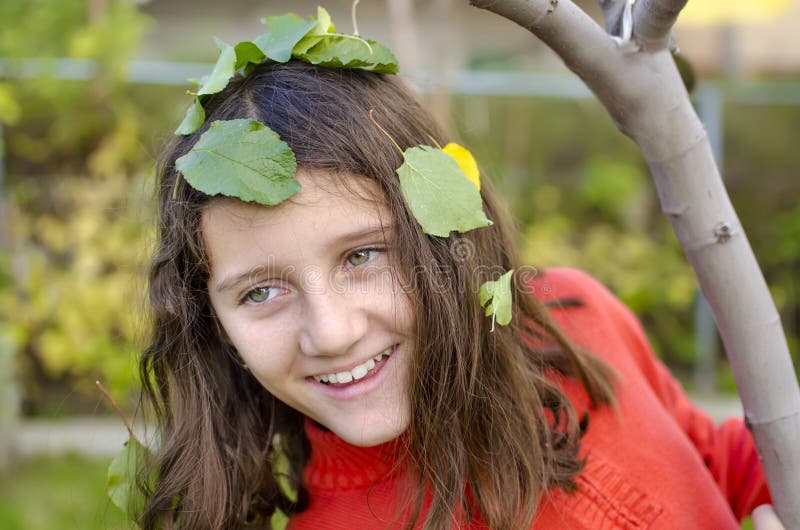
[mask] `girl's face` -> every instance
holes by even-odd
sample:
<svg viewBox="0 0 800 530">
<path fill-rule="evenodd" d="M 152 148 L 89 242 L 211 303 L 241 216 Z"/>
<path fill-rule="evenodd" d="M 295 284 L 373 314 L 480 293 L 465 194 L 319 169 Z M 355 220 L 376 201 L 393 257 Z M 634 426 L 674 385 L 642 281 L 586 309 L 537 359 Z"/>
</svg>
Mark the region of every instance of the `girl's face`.
<svg viewBox="0 0 800 530">
<path fill-rule="evenodd" d="M 375 445 L 397 437 L 408 426 L 408 367 L 414 345 L 412 305 L 389 261 L 393 235 L 389 210 L 381 201 L 371 198 L 383 196 L 375 183 L 363 177 L 350 177 L 347 187 L 325 172 L 300 170 L 297 176 L 303 190 L 276 207 L 264 207 L 230 199 L 213 200 L 202 215 L 202 232 L 212 267 L 207 289 L 214 309 L 229 339 L 251 372 L 273 396 L 320 423 L 350 443 L 363 446 Z"/>
</svg>

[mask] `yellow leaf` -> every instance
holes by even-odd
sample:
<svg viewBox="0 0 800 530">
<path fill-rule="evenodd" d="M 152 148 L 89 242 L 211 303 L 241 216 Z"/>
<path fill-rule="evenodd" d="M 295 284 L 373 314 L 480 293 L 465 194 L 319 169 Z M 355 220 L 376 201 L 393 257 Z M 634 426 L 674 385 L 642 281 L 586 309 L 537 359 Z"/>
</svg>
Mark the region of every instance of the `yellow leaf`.
<svg viewBox="0 0 800 530">
<path fill-rule="evenodd" d="M 480 191 L 480 176 L 476 161 L 470 151 L 458 144 L 450 142 L 441 150 L 454 159 L 464 173 L 477 187 Z"/>
</svg>

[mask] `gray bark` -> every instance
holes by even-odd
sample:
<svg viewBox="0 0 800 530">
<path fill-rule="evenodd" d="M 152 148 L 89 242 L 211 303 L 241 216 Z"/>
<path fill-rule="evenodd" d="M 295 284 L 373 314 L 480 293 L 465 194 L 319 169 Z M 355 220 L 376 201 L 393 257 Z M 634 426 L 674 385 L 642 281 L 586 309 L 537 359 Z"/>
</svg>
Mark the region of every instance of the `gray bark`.
<svg viewBox="0 0 800 530">
<path fill-rule="evenodd" d="M 733 208 L 719 174 L 705 130 L 695 113 L 668 49 L 671 28 L 686 0 L 639 0 L 633 11 L 632 41 L 623 43 L 613 38 L 569 0 L 472 0 L 472 4 L 514 21 L 539 37 L 590 87 L 621 129 L 639 145 L 654 178 L 664 214 L 669 218 L 714 314 L 740 393 L 747 422 L 752 431 L 766 474 L 776 510 L 787 529 L 800 530 L 800 392 L 780 319 L 744 231 Z M 617 34 L 624 1 L 608 0 L 600 3 L 605 10 L 606 24 Z"/>
</svg>

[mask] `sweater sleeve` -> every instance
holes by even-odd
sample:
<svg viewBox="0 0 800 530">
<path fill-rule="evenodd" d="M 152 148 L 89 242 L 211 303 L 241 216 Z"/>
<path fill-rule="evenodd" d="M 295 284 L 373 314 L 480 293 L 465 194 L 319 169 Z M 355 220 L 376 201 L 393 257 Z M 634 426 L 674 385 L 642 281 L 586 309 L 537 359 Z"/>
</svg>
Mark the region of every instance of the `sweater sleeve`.
<svg viewBox="0 0 800 530">
<path fill-rule="evenodd" d="M 751 513 L 756 506 L 771 501 L 762 468 L 752 437 L 741 418 L 731 418 L 717 426 L 708 414 L 693 404 L 677 381 L 662 362 L 656 358 L 639 321 L 632 312 L 606 289 L 602 287 L 607 303 L 610 308 L 609 315 L 617 321 L 617 327 L 629 345 L 636 364 L 661 402 L 696 448 L 730 505 L 736 517 L 740 520 Z"/>
</svg>

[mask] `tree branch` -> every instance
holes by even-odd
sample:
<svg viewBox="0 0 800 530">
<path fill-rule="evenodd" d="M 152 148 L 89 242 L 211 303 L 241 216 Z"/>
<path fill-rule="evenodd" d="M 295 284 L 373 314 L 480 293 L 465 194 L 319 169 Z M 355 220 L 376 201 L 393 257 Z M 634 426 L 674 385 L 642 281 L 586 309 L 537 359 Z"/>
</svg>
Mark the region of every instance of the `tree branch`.
<svg viewBox="0 0 800 530">
<path fill-rule="evenodd" d="M 510 19 L 534 33 L 563 59 L 567 67 L 579 75 L 604 105 L 621 130 L 638 143 L 655 179 L 664 214 L 668 217 L 711 305 L 742 399 L 746 420 L 752 431 L 765 470 L 775 507 L 787 529 L 800 529 L 800 392 L 780 319 L 761 272 L 720 177 L 705 130 L 695 112 L 667 47 L 670 29 L 686 0 L 639 0 L 634 9 L 632 36 L 644 49 L 620 45 L 569 0 L 472 0 L 472 4 Z M 614 28 L 622 0 L 605 0 L 602 5 L 606 11 L 606 25 Z"/>
<path fill-rule="evenodd" d="M 516 23 L 533 33 L 541 40 L 560 55 L 566 66 L 580 77 L 596 94 L 600 91 L 606 92 L 611 99 L 614 93 L 625 92 L 627 85 L 625 78 L 626 72 L 624 59 L 618 52 L 619 45 L 589 16 L 569 0 L 535 0 L 531 1 L 517 0 L 512 1 L 494 0 L 471 0 L 471 5 L 491 11 Z"/>
<path fill-rule="evenodd" d="M 647 50 L 654 50 L 663 49 L 668 46 L 670 33 L 680 12 L 688 0 L 638 0 L 633 11 L 634 25 L 634 40 Z"/>
<path fill-rule="evenodd" d="M 622 29 L 622 18 L 627 4 L 627 0 L 600 0 L 600 6 L 604 15 L 606 32 L 610 35 L 620 36 Z"/>
</svg>

